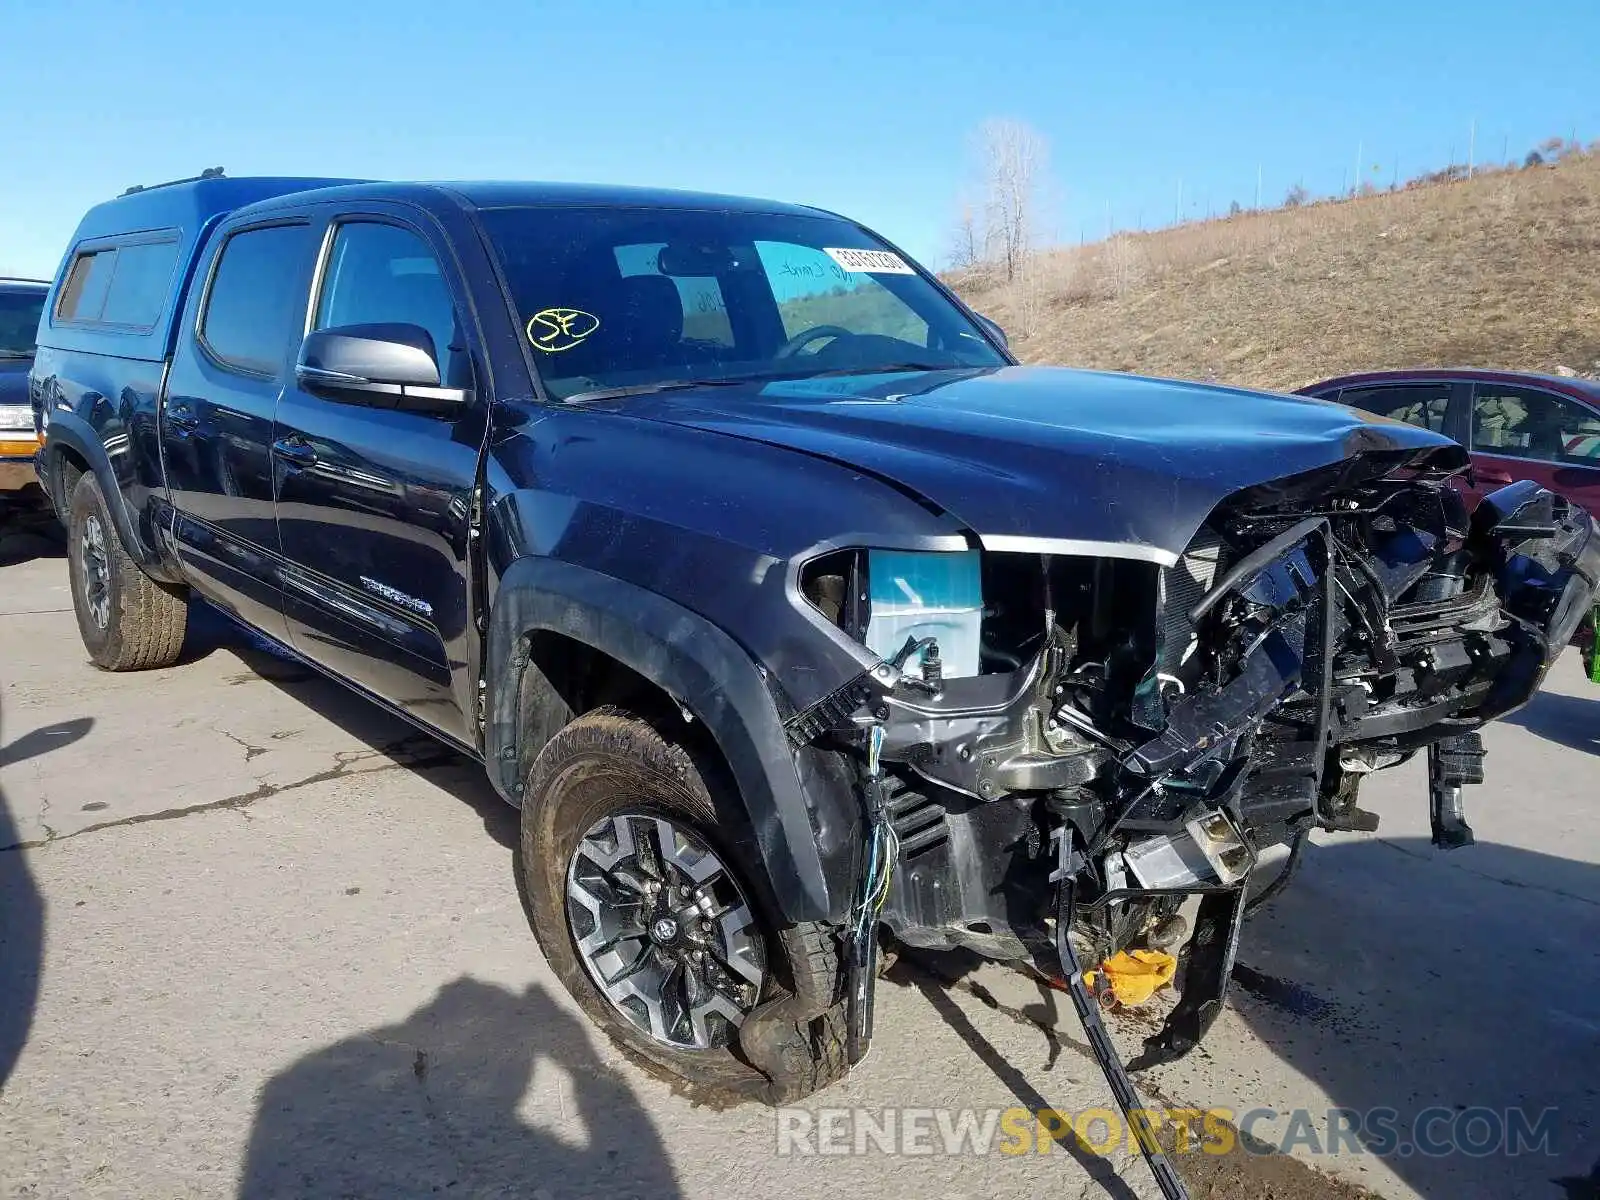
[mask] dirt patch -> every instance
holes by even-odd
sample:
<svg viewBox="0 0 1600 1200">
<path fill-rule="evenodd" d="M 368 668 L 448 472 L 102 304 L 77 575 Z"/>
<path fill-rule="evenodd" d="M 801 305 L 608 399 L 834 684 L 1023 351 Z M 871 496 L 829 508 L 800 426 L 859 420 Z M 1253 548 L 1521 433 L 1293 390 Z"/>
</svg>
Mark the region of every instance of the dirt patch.
<svg viewBox="0 0 1600 1200">
<path fill-rule="evenodd" d="M 1600 254 L 1600 151 L 1540 168 L 1482 173 L 1473 179 L 1302 207 L 1241 214 L 1148 233 L 1125 233 L 1097 244 L 1043 249 L 1032 258 L 1024 281 L 1007 283 L 981 271 L 956 274 L 950 281 L 967 302 L 1006 327 L 1024 362 L 1062 364 L 1280 389 L 1296 388 L 1347 371 L 1433 365 L 1600 372 L 1600 287 L 1590 266 Z"/>
<path fill-rule="evenodd" d="M 1377 1194 L 1359 1185 L 1336 1178 L 1289 1156 L 1280 1154 L 1265 1147 L 1243 1148 L 1242 1136 L 1230 1126 L 1238 1147 L 1226 1154 L 1188 1153 L 1173 1160 L 1195 1200 L 1367 1200 L 1378 1200 Z"/>
</svg>

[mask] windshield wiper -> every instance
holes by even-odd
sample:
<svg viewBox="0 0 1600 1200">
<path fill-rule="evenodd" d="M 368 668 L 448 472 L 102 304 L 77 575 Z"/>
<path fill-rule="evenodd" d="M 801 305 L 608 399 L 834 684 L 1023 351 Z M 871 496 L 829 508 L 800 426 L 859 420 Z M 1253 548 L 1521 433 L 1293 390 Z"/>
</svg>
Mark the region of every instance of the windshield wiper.
<svg viewBox="0 0 1600 1200">
<path fill-rule="evenodd" d="M 575 393 L 562 401 L 567 404 L 578 404 L 666 392 L 716 387 L 800 381 L 807 379 L 872 374 L 966 369 L 957 364 L 934 364 L 910 362 L 816 370 L 803 370 L 705 378 L 701 379 L 663 381 L 654 383 L 588 390 Z"/>
<path fill-rule="evenodd" d="M 703 379 L 663 381 L 654 383 L 597 389 L 575 393 L 563 399 L 564 404 L 574 404 L 615 399 L 673 391 L 740 385 L 765 379 L 759 376 L 719 377 Z"/>
<path fill-rule="evenodd" d="M 807 373 L 803 378 L 819 378 L 858 375 L 929 371 L 939 371 L 963 369 L 973 369 L 956 364 L 937 364 L 913 362 L 903 362 L 877 365 L 843 367 Z"/>
<path fill-rule="evenodd" d="M 32 360 L 35 356 L 34 351 L 17 351 L 0 349 L 0 360 Z"/>
</svg>

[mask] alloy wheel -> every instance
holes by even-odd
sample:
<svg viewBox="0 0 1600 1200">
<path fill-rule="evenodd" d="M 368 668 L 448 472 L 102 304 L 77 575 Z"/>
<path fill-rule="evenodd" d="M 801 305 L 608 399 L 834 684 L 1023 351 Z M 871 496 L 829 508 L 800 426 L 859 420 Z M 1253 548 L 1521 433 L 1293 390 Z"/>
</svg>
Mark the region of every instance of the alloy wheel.
<svg viewBox="0 0 1600 1200">
<path fill-rule="evenodd" d="M 573 939 L 586 971 L 613 1006 L 644 1034 L 675 1049 L 706 1049 L 729 1044 L 732 1034 L 759 1001 L 765 976 L 764 951 L 748 901 L 726 865 L 700 837 L 662 814 L 622 811 L 598 821 L 587 830 L 574 849 L 567 869 L 566 912 Z"/>
<path fill-rule="evenodd" d="M 81 541 L 81 565 L 86 606 L 97 627 L 102 630 L 108 629 L 110 619 L 110 567 L 103 525 L 97 515 L 90 514 L 85 519 Z"/>
</svg>

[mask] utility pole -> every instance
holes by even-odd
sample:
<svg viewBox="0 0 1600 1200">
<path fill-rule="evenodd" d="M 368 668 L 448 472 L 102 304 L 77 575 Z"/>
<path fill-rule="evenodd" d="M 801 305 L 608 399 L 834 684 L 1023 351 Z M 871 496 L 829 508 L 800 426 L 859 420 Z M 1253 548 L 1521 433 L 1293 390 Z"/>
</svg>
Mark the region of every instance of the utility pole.
<svg viewBox="0 0 1600 1200">
<path fill-rule="evenodd" d="M 1182 210 L 1183 182 L 1180 176 L 1177 185 L 1177 199 L 1175 209 L 1175 224 L 1182 224 Z"/>
<path fill-rule="evenodd" d="M 1358 140 L 1354 171 L 1352 178 L 1352 184 L 1351 195 L 1359 195 L 1362 174 L 1362 164 L 1364 157 L 1364 140 Z"/>
<path fill-rule="evenodd" d="M 1255 210 L 1259 211 L 1261 209 L 1262 191 L 1262 166 L 1258 161 L 1255 201 Z"/>
<path fill-rule="evenodd" d="M 1474 174 L 1475 162 L 1475 146 L 1476 124 L 1475 118 L 1473 118 L 1469 127 L 1468 179 L 1472 178 Z"/>
</svg>

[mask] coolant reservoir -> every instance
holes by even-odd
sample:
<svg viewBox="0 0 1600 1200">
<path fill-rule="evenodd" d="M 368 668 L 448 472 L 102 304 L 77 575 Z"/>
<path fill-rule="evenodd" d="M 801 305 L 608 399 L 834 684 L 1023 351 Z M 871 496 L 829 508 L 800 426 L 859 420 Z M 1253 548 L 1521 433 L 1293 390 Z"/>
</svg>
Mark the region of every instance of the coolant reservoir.
<svg viewBox="0 0 1600 1200">
<path fill-rule="evenodd" d="M 982 601 L 979 551 L 939 553 L 868 550 L 870 615 L 865 634 L 866 646 L 881 658 L 889 659 L 903 647 L 908 638 L 936 637 L 945 679 L 979 675 Z M 919 671 L 924 654 L 920 652 L 905 663 L 906 670 Z"/>
</svg>

